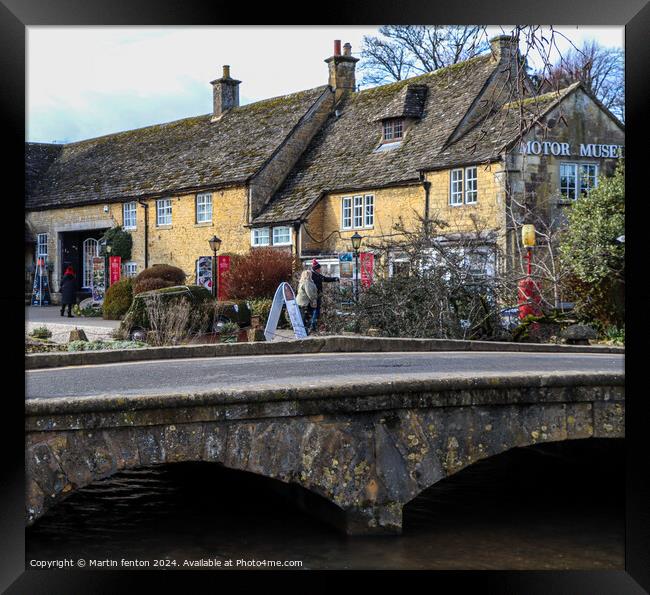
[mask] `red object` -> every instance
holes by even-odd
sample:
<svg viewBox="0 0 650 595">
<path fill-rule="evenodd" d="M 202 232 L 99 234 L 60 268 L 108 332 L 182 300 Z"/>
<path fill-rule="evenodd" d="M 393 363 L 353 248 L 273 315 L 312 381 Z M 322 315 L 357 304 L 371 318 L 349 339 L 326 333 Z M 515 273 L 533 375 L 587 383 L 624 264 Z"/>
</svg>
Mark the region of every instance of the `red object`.
<svg viewBox="0 0 650 595">
<path fill-rule="evenodd" d="M 74 270 L 72 266 L 68 266 L 65 271 L 63 276 L 68 275 L 73 275 L 74 277 Z M 41 264 L 40 261 L 39 264 Z"/>
<path fill-rule="evenodd" d="M 110 285 L 112 285 L 120 280 L 121 274 L 121 256 L 109 256 L 109 267 Z"/>
<path fill-rule="evenodd" d="M 312 269 L 316 270 L 316 269 L 320 268 L 321 265 L 320 264 L 316 259 L 313 259 L 312 262 Z"/>
<path fill-rule="evenodd" d="M 538 283 L 529 277 L 521 279 L 518 284 L 518 290 L 519 318 L 522 319 L 529 315 L 540 316 L 542 313 L 541 304 L 541 295 L 539 285 Z"/>
<path fill-rule="evenodd" d="M 222 300 L 227 299 L 228 293 L 228 288 L 225 279 L 224 280 L 225 273 L 229 271 L 231 262 L 229 255 L 219 255 L 217 258 L 217 269 L 218 283 L 217 288 L 218 294 L 217 299 Z"/>
<path fill-rule="evenodd" d="M 334 55 L 336 56 L 341 55 L 341 40 L 334 40 Z"/>
<path fill-rule="evenodd" d="M 365 288 L 369 287 L 372 284 L 374 267 L 374 254 L 366 252 L 363 252 L 359 254 L 360 260 L 360 275 L 361 285 Z"/>
</svg>

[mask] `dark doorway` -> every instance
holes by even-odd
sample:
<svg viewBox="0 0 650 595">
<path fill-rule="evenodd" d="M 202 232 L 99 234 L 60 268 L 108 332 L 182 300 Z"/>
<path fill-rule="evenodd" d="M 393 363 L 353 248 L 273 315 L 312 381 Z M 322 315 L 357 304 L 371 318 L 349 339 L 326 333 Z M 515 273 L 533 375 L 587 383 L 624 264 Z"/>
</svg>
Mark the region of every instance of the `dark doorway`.
<svg viewBox="0 0 650 595">
<path fill-rule="evenodd" d="M 77 284 L 76 289 L 78 293 L 78 300 L 90 296 L 90 274 L 88 271 L 88 259 L 91 252 L 99 256 L 99 241 L 107 229 L 98 229 L 96 230 L 88 230 L 68 232 L 61 233 L 61 259 L 59 275 L 59 279 L 62 278 L 65 270 L 68 266 L 72 266 L 75 272 L 76 280 Z"/>
</svg>

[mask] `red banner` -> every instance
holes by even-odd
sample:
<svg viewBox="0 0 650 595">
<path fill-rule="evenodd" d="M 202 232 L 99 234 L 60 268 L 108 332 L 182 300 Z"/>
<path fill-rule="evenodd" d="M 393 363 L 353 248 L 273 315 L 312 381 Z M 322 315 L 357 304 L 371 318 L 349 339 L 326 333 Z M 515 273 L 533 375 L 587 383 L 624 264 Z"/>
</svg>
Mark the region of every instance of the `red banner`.
<svg viewBox="0 0 650 595">
<path fill-rule="evenodd" d="M 227 299 L 228 293 L 228 289 L 227 284 L 224 278 L 226 272 L 230 270 L 230 255 L 219 255 L 217 258 L 218 267 L 217 265 L 218 287 L 218 300 L 223 300 Z"/>
<path fill-rule="evenodd" d="M 109 256 L 109 272 L 110 284 L 111 286 L 115 283 L 120 280 L 121 272 L 121 256 Z"/>
<path fill-rule="evenodd" d="M 360 275 L 361 285 L 365 288 L 369 287 L 372 284 L 374 268 L 374 254 L 365 252 L 361 252 L 359 256 L 360 256 Z"/>
</svg>

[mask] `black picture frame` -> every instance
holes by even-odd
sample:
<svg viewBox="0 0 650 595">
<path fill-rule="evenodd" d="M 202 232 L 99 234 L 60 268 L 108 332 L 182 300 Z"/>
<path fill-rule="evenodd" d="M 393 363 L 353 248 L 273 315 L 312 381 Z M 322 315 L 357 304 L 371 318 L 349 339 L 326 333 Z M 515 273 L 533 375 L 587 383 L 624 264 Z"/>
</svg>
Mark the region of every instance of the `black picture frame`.
<svg viewBox="0 0 650 595">
<path fill-rule="evenodd" d="M 2 81 L 0 96 L 5 156 L 3 160 L 4 202 L 8 211 L 3 229 L 5 289 L 1 296 L 6 330 L 10 332 L 4 357 L 5 371 L 15 383 L 4 382 L 2 430 L 3 449 L 0 518 L 0 589 L 7 593 L 116 593 L 135 580 L 146 580 L 149 591 L 158 579 L 187 590 L 188 576 L 183 572 L 162 575 L 148 572 L 128 573 L 112 571 L 24 570 L 24 501 L 23 402 L 19 394 L 24 383 L 19 347 L 23 322 L 14 309 L 22 306 L 22 264 L 11 244 L 21 242 L 20 198 L 24 193 L 25 89 L 25 27 L 37 25 L 235 25 L 253 17 L 261 21 L 305 19 L 305 4 L 270 4 L 252 9 L 252 4 L 220 4 L 195 0 L 136 0 L 108 3 L 91 0 L 0 0 L 0 58 Z M 497 3 L 480 0 L 434 4 L 424 0 L 378 1 L 364 4 L 342 3 L 316 6 L 312 18 L 348 24 L 411 23 L 539 23 L 625 26 L 626 74 L 626 182 L 629 199 L 627 224 L 641 229 L 648 200 L 643 184 L 643 164 L 647 125 L 644 110 L 648 104 L 648 33 L 650 29 L 650 8 L 646 0 L 502 1 Z M 626 465 L 627 469 L 626 546 L 625 572 L 437 572 L 425 581 L 438 592 L 459 591 L 471 586 L 483 593 L 608 593 L 617 594 L 650 592 L 650 551 L 648 465 L 643 446 L 647 443 L 647 397 L 640 372 L 645 349 L 645 313 L 650 297 L 642 267 L 646 248 L 632 229 L 627 232 L 628 274 L 627 313 L 635 324 L 629 325 L 626 355 Z M 219 585 L 211 572 L 203 573 L 201 579 L 209 576 L 213 589 Z"/>
</svg>

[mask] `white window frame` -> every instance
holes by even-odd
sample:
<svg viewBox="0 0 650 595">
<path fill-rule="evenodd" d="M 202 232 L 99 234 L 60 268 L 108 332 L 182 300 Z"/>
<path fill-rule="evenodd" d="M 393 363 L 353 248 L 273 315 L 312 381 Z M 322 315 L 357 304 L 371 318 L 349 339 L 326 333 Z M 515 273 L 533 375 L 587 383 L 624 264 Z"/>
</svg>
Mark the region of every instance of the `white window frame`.
<svg viewBox="0 0 650 595">
<path fill-rule="evenodd" d="M 165 199 L 160 199 L 156 200 L 156 227 L 172 226 L 172 198 L 167 198 Z M 161 215 L 165 215 L 165 220 L 168 214 L 169 221 L 161 222 Z"/>
<path fill-rule="evenodd" d="M 477 166 L 465 167 L 464 178 L 464 190 L 465 204 L 476 204 L 478 201 L 478 173 Z M 473 200 L 469 198 L 470 194 L 473 194 Z"/>
<path fill-rule="evenodd" d="M 36 259 L 43 258 L 45 262 L 47 262 L 48 256 L 48 233 L 41 233 L 37 235 L 37 242 Z"/>
<path fill-rule="evenodd" d="M 560 184 L 559 191 L 563 200 L 575 200 L 583 195 L 589 196 L 590 190 L 598 186 L 598 179 L 599 167 L 597 163 L 589 162 L 560 162 L 559 176 Z M 587 179 L 593 179 L 593 185 L 586 188 L 582 185 L 584 169 L 589 169 L 593 167 L 593 176 L 588 174 Z M 563 168 L 568 168 L 572 169 L 572 173 L 568 176 L 563 176 L 572 179 L 572 184 L 562 186 L 562 174 Z M 570 195 L 572 192 L 573 196 Z"/>
<path fill-rule="evenodd" d="M 353 229 L 358 229 L 363 228 L 364 220 L 364 199 L 363 195 L 355 195 L 353 198 Z"/>
<path fill-rule="evenodd" d="M 353 212 L 352 207 L 352 197 L 348 196 L 342 198 L 342 229 L 352 229 L 352 224 L 353 220 L 352 215 Z"/>
<path fill-rule="evenodd" d="M 123 263 L 122 268 L 123 268 L 122 273 L 124 277 L 129 278 L 135 277 L 137 274 L 137 262 L 133 261 L 128 261 Z"/>
<path fill-rule="evenodd" d="M 292 241 L 291 226 L 279 226 L 273 228 L 272 236 L 273 240 L 272 246 L 281 246 L 292 245 Z M 286 230 L 288 236 L 288 240 L 284 241 L 279 241 L 275 238 L 279 235 L 279 230 Z"/>
<path fill-rule="evenodd" d="M 458 168 L 456 169 L 452 169 L 450 173 L 450 206 L 462 206 L 464 198 L 464 168 Z"/>
<path fill-rule="evenodd" d="M 374 195 L 369 194 L 364 196 L 364 214 L 363 218 L 364 228 L 368 229 L 374 227 Z"/>
<path fill-rule="evenodd" d="M 137 225 L 137 204 L 134 200 L 123 204 L 123 230 L 135 230 Z M 132 226 L 130 223 L 132 217 Z"/>
<path fill-rule="evenodd" d="M 195 198 L 195 221 L 197 224 L 206 223 L 212 223 L 213 215 L 212 193 L 198 193 Z"/>
<path fill-rule="evenodd" d="M 270 245 L 270 227 L 263 227 L 261 228 L 255 228 L 251 229 L 251 246 L 255 247 L 266 246 Z M 260 242 L 260 232 L 265 231 L 266 242 Z"/>
</svg>

